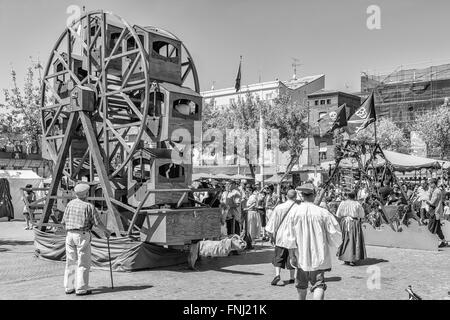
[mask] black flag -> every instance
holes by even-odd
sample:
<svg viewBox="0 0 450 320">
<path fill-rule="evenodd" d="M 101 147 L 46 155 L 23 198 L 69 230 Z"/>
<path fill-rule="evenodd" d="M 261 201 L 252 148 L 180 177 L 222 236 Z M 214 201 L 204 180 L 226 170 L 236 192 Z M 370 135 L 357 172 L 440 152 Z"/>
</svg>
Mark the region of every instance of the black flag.
<svg viewBox="0 0 450 320">
<path fill-rule="evenodd" d="M 348 119 L 347 132 L 350 134 L 355 134 L 364 129 L 370 124 L 376 121 L 376 116 L 374 100 L 374 96 L 373 91 L 369 97 L 365 100 L 359 109 Z"/>
<path fill-rule="evenodd" d="M 239 67 L 236 79 L 235 86 L 235 87 L 237 93 L 240 89 L 241 85 L 241 60 L 239 66 Z"/>
<path fill-rule="evenodd" d="M 330 133 L 339 128 L 347 126 L 346 104 L 342 104 L 337 110 L 333 110 L 329 112 L 322 118 L 318 120 L 320 131 L 320 136 L 322 137 L 327 134 Z"/>
</svg>

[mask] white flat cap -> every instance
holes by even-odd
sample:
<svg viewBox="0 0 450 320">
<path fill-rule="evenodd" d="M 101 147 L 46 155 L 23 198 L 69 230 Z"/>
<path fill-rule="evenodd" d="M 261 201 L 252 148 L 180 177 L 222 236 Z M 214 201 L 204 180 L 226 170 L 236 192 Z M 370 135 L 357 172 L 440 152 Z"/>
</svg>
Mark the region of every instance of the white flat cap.
<svg viewBox="0 0 450 320">
<path fill-rule="evenodd" d="M 84 183 L 79 183 L 74 187 L 74 191 L 76 194 L 77 195 L 83 195 L 87 193 L 90 189 L 90 186 L 88 184 Z"/>
</svg>

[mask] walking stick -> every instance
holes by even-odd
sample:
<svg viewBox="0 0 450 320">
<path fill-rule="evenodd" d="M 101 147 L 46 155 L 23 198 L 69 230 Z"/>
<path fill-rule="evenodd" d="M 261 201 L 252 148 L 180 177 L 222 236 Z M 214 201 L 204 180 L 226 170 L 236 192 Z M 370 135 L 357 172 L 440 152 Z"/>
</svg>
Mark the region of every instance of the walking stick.
<svg viewBox="0 0 450 320">
<path fill-rule="evenodd" d="M 111 289 L 114 289 L 113 282 L 112 268 L 111 259 L 110 250 L 109 237 L 107 237 L 107 243 L 108 251 L 109 261 L 110 271 L 111 285 Z"/>
</svg>

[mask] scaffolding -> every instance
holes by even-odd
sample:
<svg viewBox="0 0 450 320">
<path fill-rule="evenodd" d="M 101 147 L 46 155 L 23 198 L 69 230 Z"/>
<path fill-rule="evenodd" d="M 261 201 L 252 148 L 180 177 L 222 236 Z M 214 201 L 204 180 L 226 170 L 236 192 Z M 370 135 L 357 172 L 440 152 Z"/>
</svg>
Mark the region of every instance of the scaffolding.
<svg viewBox="0 0 450 320">
<path fill-rule="evenodd" d="M 387 73 L 361 72 L 361 90 L 363 94 L 368 94 L 374 90 L 375 104 L 378 118 L 388 118 L 404 129 L 409 133 L 410 129 L 408 124 L 414 121 L 417 117 L 437 108 L 445 103 L 448 103 L 450 95 L 450 63 L 423 67 L 400 66 L 393 71 Z"/>
</svg>

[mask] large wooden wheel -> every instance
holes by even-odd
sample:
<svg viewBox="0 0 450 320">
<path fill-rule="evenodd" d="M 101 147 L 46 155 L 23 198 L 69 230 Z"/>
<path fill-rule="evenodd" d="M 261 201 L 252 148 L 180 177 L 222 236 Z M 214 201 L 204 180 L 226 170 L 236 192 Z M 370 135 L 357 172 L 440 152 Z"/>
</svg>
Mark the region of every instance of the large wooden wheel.
<svg viewBox="0 0 450 320">
<path fill-rule="evenodd" d="M 169 31 L 157 27 L 151 26 L 147 26 L 142 29 L 153 31 L 175 39 L 181 42 L 182 51 L 181 54 L 182 59 L 181 63 L 182 69 L 182 84 L 180 85 L 187 87 L 192 88 L 198 93 L 200 93 L 200 88 L 199 79 L 195 65 L 192 57 L 190 53 L 184 44 L 179 38 Z"/>
<path fill-rule="evenodd" d="M 150 85 L 149 80 L 146 53 L 134 29 L 123 19 L 113 14 L 95 10 L 85 15 L 64 30 L 52 50 L 45 70 L 41 102 L 41 112 L 43 128 L 43 141 L 52 160 L 56 162 L 59 155 L 62 141 L 68 130 L 67 123 L 70 113 L 70 97 L 75 86 L 84 86 L 93 89 L 96 95 L 95 107 L 90 116 L 108 176 L 113 178 L 120 174 L 139 145 L 148 114 Z M 81 129 L 76 135 L 70 148 L 63 174 L 71 180 L 75 182 L 88 174 L 92 180 L 96 173 Z M 130 77 L 138 67 L 141 75 L 138 79 Z M 76 128 L 82 126 L 79 119 Z"/>
</svg>

